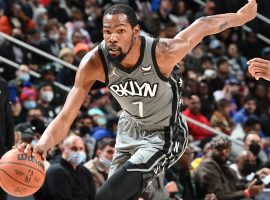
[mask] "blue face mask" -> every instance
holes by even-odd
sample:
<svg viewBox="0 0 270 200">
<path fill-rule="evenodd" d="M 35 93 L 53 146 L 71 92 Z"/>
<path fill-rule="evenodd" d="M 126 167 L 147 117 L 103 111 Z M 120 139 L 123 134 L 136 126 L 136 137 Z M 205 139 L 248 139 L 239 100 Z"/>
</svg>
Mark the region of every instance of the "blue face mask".
<svg viewBox="0 0 270 200">
<path fill-rule="evenodd" d="M 26 100 L 26 102 L 25 100 L 23 104 L 26 109 L 29 109 L 36 108 L 37 104 L 36 101 L 32 100 Z"/>
<path fill-rule="evenodd" d="M 68 162 L 72 162 L 71 163 L 76 165 L 76 166 L 80 164 L 81 163 L 85 162 L 86 158 L 86 153 L 83 151 L 71 151 L 71 152 L 68 158 L 67 159 Z"/>
<path fill-rule="evenodd" d="M 30 75 L 27 73 L 23 73 L 19 75 L 19 80 L 23 82 L 26 82 L 30 80 Z"/>
<path fill-rule="evenodd" d="M 108 159 L 103 156 L 102 157 L 100 160 L 102 164 L 103 164 L 106 169 L 109 169 L 110 168 L 111 160 Z"/>
</svg>

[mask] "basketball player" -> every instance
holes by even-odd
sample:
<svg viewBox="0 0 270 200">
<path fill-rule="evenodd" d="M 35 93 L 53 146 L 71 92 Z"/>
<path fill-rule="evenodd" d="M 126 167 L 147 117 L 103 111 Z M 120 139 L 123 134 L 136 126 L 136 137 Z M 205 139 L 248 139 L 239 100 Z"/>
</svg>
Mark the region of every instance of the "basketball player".
<svg viewBox="0 0 270 200">
<path fill-rule="evenodd" d="M 57 144 L 66 136 L 73 121 L 85 97 L 96 80 L 106 82 L 112 94 L 119 102 L 123 109 L 118 125 L 118 132 L 116 142 L 116 152 L 111 164 L 109 178 L 96 194 L 96 200 L 116 200 L 136 199 L 140 194 L 151 182 L 157 176 L 163 171 L 173 165 L 183 153 L 187 145 L 187 132 L 186 123 L 181 114 L 182 101 L 180 95 L 182 82 L 179 78 L 177 73 L 172 73 L 177 63 L 207 35 L 219 33 L 230 27 L 240 26 L 255 17 L 257 8 L 256 0 L 249 0 L 249 2 L 236 13 L 231 13 L 204 17 L 197 20 L 187 28 L 178 34 L 172 39 L 156 39 L 140 36 L 140 31 L 134 11 L 129 6 L 118 4 L 109 7 L 104 14 L 103 21 L 103 33 L 104 41 L 88 53 L 81 61 L 76 77 L 75 84 L 67 98 L 66 102 L 58 116 L 51 122 L 34 149 L 34 153 L 45 154 L 47 150 Z M 31 146 L 27 146 L 25 152 L 31 153 Z M 19 148 L 24 149 L 25 145 Z"/>
<path fill-rule="evenodd" d="M 270 81 L 270 61 L 260 58 L 254 58 L 248 61 L 249 66 L 248 69 L 251 75 L 258 80 L 260 78 L 262 78 L 266 80 Z"/>
</svg>

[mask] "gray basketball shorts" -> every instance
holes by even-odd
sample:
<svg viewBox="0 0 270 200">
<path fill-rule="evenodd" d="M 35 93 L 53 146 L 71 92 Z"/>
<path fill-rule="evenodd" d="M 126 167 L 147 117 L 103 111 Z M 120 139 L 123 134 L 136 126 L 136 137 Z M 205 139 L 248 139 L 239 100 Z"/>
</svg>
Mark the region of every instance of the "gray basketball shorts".
<svg viewBox="0 0 270 200">
<path fill-rule="evenodd" d="M 121 115 L 118 124 L 118 132 L 116 140 L 116 151 L 110 167 L 110 171 L 109 176 L 113 174 L 120 166 L 124 166 L 127 171 L 138 171 L 143 172 L 143 186 L 142 190 L 146 189 L 157 176 L 178 161 L 186 149 L 188 142 L 188 132 L 186 122 L 183 118 L 180 117 L 175 125 L 165 127 L 161 130 L 155 131 L 148 131 L 143 129 L 132 119 L 127 115 Z"/>
</svg>

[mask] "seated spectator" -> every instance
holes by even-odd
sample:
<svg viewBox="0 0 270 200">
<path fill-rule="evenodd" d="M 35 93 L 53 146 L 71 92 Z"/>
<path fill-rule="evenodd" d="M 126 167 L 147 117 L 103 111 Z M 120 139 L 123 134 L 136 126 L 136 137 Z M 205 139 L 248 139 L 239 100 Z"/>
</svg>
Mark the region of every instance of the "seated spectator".
<svg viewBox="0 0 270 200">
<path fill-rule="evenodd" d="M 49 83 L 44 83 L 40 85 L 38 89 L 39 95 L 38 102 L 38 106 L 42 111 L 43 115 L 43 119 L 45 123 L 46 126 L 55 118 L 56 114 L 54 106 L 52 106 L 52 102 L 54 98 L 54 93 L 53 86 Z"/>
<path fill-rule="evenodd" d="M 22 94 L 21 93 L 22 87 L 23 87 L 25 83 L 30 81 L 30 70 L 28 66 L 24 64 L 22 64 L 22 66 L 21 64 L 16 72 L 16 78 L 10 81 L 9 80 L 9 85 L 13 85 L 15 88 L 18 95 Z"/>
<path fill-rule="evenodd" d="M 256 159 L 254 155 L 249 151 L 245 150 L 246 151 L 242 151 L 238 156 L 236 160 L 236 163 L 230 165 L 231 168 L 236 172 L 238 179 L 242 181 L 245 184 L 252 180 L 257 176 L 260 178 L 262 178 L 265 176 L 270 174 L 270 169 L 266 168 L 262 168 L 261 170 L 257 170 L 256 167 Z"/>
<path fill-rule="evenodd" d="M 229 114 L 230 110 L 230 104 L 228 100 L 226 99 L 222 99 L 217 102 L 217 109 L 213 114 L 210 121 L 212 127 L 217 129 L 222 132 L 227 134 L 230 135 L 235 125 L 231 118 Z"/>
<path fill-rule="evenodd" d="M 268 158 L 265 152 L 264 153 L 263 145 L 263 141 L 256 132 L 251 132 L 247 134 L 244 139 L 244 147 L 245 149 L 250 151 L 255 157 L 256 161 L 256 170 L 260 168 L 264 163 L 268 161 Z"/>
<path fill-rule="evenodd" d="M 83 165 L 88 169 L 89 169 L 93 176 L 94 183 L 97 190 L 98 190 L 107 179 L 109 173 L 109 169 L 111 161 L 112 161 L 115 150 L 115 139 L 107 138 L 103 139 L 97 143 L 97 146 L 96 155 L 94 159 L 90 160 Z"/>
<path fill-rule="evenodd" d="M 246 98 L 245 96 L 243 108 L 238 111 L 233 117 L 233 120 L 235 124 L 240 123 L 242 125 L 244 124 L 247 119 L 252 117 L 258 119 L 258 117 L 255 112 L 256 110 L 256 99 L 254 97 L 248 96 Z"/>
<path fill-rule="evenodd" d="M 57 81 L 63 84 L 64 85 L 71 87 L 74 83 L 76 72 L 76 71 L 65 66 L 62 66 L 62 67 L 58 73 L 57 76 Z M 77 66 L 78 66 L 79 63 L 75 60 L 75 56 L 71 48 L 66 47 L 66 48 L 61 49 L 59 53 L 58 57 L 63 60 L 70 64 Z"/>
<path fill-rule="evenodd" d="M 208 120 L 205 116 L 201 114 L 201 102 L 198 96 L 196 95 L 191 95 L 189 98 L 188 108 L 183 111 L 183 113 L 184 115 L 193 119 L 205 125 L 209 126 L 209 124 L 210 124 Z M 209 137 L 212 135 L 209 131 L 194 124 L 188 122 L 188 127 L 190 135 L 192 136 L 194 140 L 201 140 L 205 138 Z"/>
<path fill-rule="evenodd" d="M 221 136 L 217 136 L 211 141 L 212 151 L 210 155 L 203 159 L 200 165 L 196 170 L 194 174 L 194 178 L 197 186 L 198 186 L 198 195 L 201 199 L 206 193 L 214 193 L 219 200 L 236 200 L 244 198 L 248 198 L 253 197 L 263 191 L 265 185 L 255 185 L 255 181 L 251 182 L 246 186 L 238 179 L 234 171 L 226 165 L 227 161 L 229 160 L 231 149 L 231 142 L 227 137 Z"/>
<path fill-rule="evenodd" d="M 60 160 L 52 164 L 49 168 L 46 173 L 46 178 L 44 183 L 40 190 L 36 194 L 36 200 L 64 200 L 71 199 L 90 200 L 94 199 L 95 191 L 95 186 L 93 180 L 92 174 L 81 164 L 85 161 L 86 156 L 85 151 L 85 146 L 83 141 L 80 136 L 70 135 L 64 141 L 62 147 L 62 156 Z"/>
<path fill-rule="evenodd" d="M 191 163 L 194 157 L 194 151 L 192 147 L 188 147 L 182 156 L 176 164 L 166 171 L 166 175 L 165 176 L 167 181 L 169 182 L 166 187 L 168 188 L 169 186 L 168 184 L 170 184 L 175 183 L 177 187 L 177 192 L 174 193 L 169 196 L 175 196 L 179 198 L 191 200 L 195 200 L 199 198 L 197 198 L 196 186 L 195 186 L 193 178 L 192 179 L 190 171 L 191 167 Z M 212 200 L 217 200 L 215 194 L 206 194 L 204 199 L 208 199 L 208 196 L 213 196 Z"/>
<path fill-rule="evenodd" d="M 106 127 L 104 128 L 100 127 L 95 128 L 92 133 L 92 136 L 96 141 L 97 142 L 107 137 L 111 138 L 115 138 L 116 136 L 117 131 L 118 117 L 112 116 L 107 116 L 106 119 Z"/>
</svg>

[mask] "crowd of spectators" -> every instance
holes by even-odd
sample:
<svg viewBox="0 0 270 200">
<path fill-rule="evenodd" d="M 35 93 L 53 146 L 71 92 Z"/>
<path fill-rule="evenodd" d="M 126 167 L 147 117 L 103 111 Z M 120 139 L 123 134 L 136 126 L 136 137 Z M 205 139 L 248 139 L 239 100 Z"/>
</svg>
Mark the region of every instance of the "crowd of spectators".
<svg viewBox="0 0 270 200">
<path fill-rule="evenodd" d="M 256 173 L 261 169 L 266 169 L 258 174 L 262 177 L 270 173 L 266 170 L 270 166 L 270 83 L 262 80 L 257 81 L 251 77 L 247 70 L 247 60 L 255 57 L 259 57 L 270 60 L 270 45 L 263 42 L 256 37 L 257 31 L 265 36 L 270 35 L 270 27 L 258 20 L 254 20 L 247 25 L 252 28 L 253 32 L 246 32 L 240 27 L 228 29 L 219 34 L 204 38 L 179 64 L 179 69 L 183 75 L 183 114 L 201 123 L 222 132 L 233 139 L 245 143 L 242 147 L 239 143 L 223 141 L 224 145 L 212 140 L 214 134 L 189 122 L 189 138 L 191 145 L 177 164 L 154 183 L 143 196 L 144 200 L 151 199 L 179 199 L 237 199 L 253 197 L 262 191 L 251 179 L 245 178 L 251 173 Z M 136 12 L 141 29 L 141 36 L 164 37 L 173 38 L 177 33 L 187 27 L 198 18 L 215 14 L 227 12 L 234 12 L 244 4 L 245 0 L 206 0 L 204 8 L 190 0 L 4 0 L 0 0 L 0 31 L 59 58 L 77 67 L 84 55 L 102 41 L 102 15 L 108 6 L 115 3 L 125 3 L 133 7 Z M 14 43 L 0 37 L 0 55 L 19 64 L 20 68 L 16 69 L 4 63 L 0 63 L 0 75 L 8 82 L 11 106 L 15 126 L 15 145 L 24 142 L 35 144 L 47 126 L 59 112 L 67 96 L 67 92 L 56 86 L 55 80 L 71 89 L 74 82 L 76 71 L 49 60 Z M 70 133 L 79 136 L 85 142 L 86 163 L 84 167 L 88 168 L 92 174 L 91 184 L 94 192 L 100 187 L 108 175 L 108 167 L 114 151 L 113 145 L 117 132 L 117 122 L 121 109 L 103 83 L 97 82 L 84 101 L 79 113 L 71 128 Z M 56 162 L 65 163 L 62 153 L 67 151 L 68 145 L 60 144 L 49 152 L 47 157 L 49 172 L 54 174 L 55 165 L 50 169 L 50 165 Z M 270 8 L 269 1 L 258 1 L 259 12 L 269 18 Z M 42 76 L 38 79 L 30 75 L 30 70 L 38 73 Z M 219 191 L 223 181 L 227 184 L 223 192 Z M 225 160 L 214 160 L 222 154 Z M 230 169 L 227 164 L 229 160 L 232 165 Z M 53 192 L 59 194 L 66 191 Z M 51 197 L 55 199 L 62 199 L 57 197 Z M 213 168 L 222 171 L 217 172 Z M 52 187 L 46 186 L 46 190 Z M 76 185 L 75 181 L 73 191 Z"/>
</svg>

